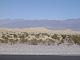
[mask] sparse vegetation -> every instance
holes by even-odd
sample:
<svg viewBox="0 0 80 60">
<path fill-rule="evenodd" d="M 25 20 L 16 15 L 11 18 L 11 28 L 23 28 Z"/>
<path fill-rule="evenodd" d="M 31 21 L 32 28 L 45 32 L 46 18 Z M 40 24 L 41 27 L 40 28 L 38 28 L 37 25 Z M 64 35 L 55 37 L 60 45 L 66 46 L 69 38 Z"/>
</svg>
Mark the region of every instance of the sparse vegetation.
<svg viewBox="0 0 80 60">
<path fill-rule="evenodd" d="M 57 44 L 57 45 L 67 42 L 69 44 L 75 44 L 80 45 L 80 35 L 72 35 L 60 34 L 56 34 L 42 33 L 34 33 L 30 32 L 32 33 L 24 32 L 16 33 L 15 31 L 14 33 L 6 32 L 7 33 L 2 32 L 1 34 L 0 32 L 1 37 L 0 35 L 0 43 L 10 43 L 12 45 L 18 43 L 24 43 L 22 44 L 26 43 L 24 44 L 35 45 L 41 44 L 46 45 L 52 45 Z"/>
</svg>

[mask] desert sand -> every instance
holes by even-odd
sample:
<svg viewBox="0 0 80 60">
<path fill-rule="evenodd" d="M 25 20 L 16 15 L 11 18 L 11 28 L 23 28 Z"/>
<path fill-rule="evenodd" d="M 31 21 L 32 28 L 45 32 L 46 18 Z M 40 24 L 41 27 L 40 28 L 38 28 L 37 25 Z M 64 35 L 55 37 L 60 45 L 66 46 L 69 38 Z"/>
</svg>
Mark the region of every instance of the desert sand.
<svg viewBox="0 0 80 60">
<path fill-rule="evenodd" d="M 56 30 L 52 29 L 52 30 L 42 27 L 37 27 L 35 28 L 0 28 L 0 32 L 11 32 L 9 31 L 16 32 L 39 32 L 46 33 L 44 32 L 49 33 L 55 33 L 68 34 L 80 34 L 80 31 L 76 31 L 69 29 L 61 29 L 63 30 L 60 29 Z"/>
</svg>

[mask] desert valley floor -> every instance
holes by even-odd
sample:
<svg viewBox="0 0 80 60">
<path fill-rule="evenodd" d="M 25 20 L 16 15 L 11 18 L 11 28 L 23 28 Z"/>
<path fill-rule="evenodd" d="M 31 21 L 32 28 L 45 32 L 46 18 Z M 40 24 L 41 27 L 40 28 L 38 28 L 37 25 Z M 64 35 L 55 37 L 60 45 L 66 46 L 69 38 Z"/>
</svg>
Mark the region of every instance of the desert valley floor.
<svg viewBox="0 0 80 60">
<path fill-rule="evenodd" d="M 4 28 L 0 28 L 0 54 L 11 54 L 15 55 L 13 54 L 20 55 L 80 55 L 80 31 L 74 31 L 69 29 L 57 30 L 51 30 L 44 28 L 26 28 L 20 29 L 16 28 L 14 29 Z"/>
</svg>

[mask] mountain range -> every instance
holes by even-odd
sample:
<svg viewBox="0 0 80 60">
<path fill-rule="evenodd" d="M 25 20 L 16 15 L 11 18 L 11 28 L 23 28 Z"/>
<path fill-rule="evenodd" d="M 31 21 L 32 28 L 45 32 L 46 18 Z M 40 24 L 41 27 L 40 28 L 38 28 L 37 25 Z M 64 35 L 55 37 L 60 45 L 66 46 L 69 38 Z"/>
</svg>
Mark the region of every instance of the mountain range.
<svg viewBox="0 0 80 60">
<path fill-rule="evenodd" d="M 74 19 L 60 20 L 31 20 L 17 19 L 12 19 L 14 20 L 10 19 L 0 19 L 0 28 L 23 28 L 36 27 L 43 27 L 51 29 L 69 29 L 80 30 L 80 19 Z"/>
</svg>

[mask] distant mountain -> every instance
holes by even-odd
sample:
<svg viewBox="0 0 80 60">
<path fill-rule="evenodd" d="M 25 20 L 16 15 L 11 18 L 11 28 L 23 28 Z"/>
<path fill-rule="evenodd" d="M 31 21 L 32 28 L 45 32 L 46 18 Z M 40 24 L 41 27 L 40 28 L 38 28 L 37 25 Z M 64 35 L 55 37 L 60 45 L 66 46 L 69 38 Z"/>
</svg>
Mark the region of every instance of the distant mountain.
<svg viewBox="0 0 80 60">
<path fill-rule="evenodd" d="M 21 28 L 34 27 L 43 27 L 51 29 L 66 29 L 64 28 L 68 29 L 67 28 L 69 29 L 80 30 L 80 19 L 74 19 L 60 20 L 31 20 L 17 19 L 12 20 L 10 19 L 0 19 L 0 27 L 13 28 Z"/>
</svg>

